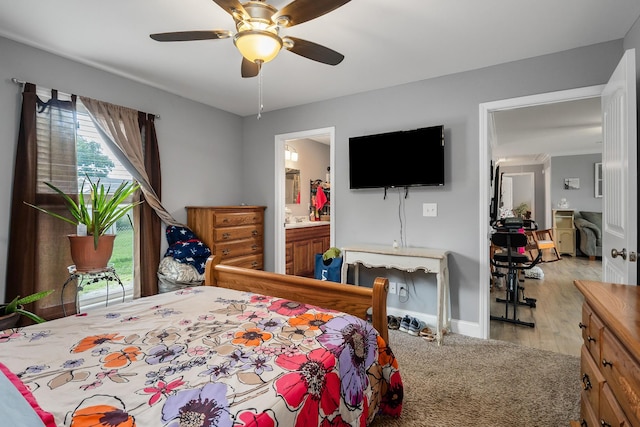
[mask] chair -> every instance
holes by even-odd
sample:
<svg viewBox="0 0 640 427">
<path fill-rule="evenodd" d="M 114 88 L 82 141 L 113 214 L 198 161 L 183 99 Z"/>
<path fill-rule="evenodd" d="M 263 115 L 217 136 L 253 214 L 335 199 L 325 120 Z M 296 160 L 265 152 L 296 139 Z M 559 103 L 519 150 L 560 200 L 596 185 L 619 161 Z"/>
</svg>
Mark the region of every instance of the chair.
<svg viewBox="0 0 640 427">
<path fill-rule="evenodd" d="M 534 230 L 526 232 L 528 240 L 526 250 L 529 254 L 531 260 L 535 259 L 534 251 L 542 256 L 541 262 L 552 262 L 562 259 L 557 249 L 551 229 L 545 229 L 543 230 Z M 553 257 L 553 259 L 545 259 L 544 256 L 545 250 L 550 250 L 548 251 Z"/>
<path fill-rule="evenodd" d="M 535 323 L 522 321 L 517 317 L 517 306 L 525 305 L 531 308 L 536 308 L 536 298 L 526 298 L 524 294 L 524 287 L 520 286 L 519 273 L 534 266 L 540 262 L 542 254 L 540 250 L 534 259 L 530 259 L 526 253 L 520 253 L 519 248 L 528 248 L 528 238 L 524 231 L 534 231 L 537 227 L 533 221 L 519 218 L 506 218 L 495 225 L 497 231 L 491 236 L 492 245 L 500 250 L 493 253 L 491 263 L 494 267 L 507 270 L 506 275 L 506 298 L 496 298 L 496 301 L 505 303 L 505 316 L 490 316 L 490 320 L 497 320 L 525 326 L 534 327 Z M 513 314 L 510 318 L 510 308 Z"/>
</svg>

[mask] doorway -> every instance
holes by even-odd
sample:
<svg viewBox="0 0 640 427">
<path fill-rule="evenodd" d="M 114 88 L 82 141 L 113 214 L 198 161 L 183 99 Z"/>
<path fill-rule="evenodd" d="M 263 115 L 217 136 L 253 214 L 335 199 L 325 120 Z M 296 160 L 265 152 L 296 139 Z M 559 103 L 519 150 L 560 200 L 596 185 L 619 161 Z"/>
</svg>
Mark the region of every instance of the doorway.
<svg viewBox="0 0 640 427">
<path fill-rule="evenodd" d="M 479 293 L 479 336 L 486 339 L 490 337 L 490 307 L 491 303 L 490 282 L 490 276 L 486 273 L 490 271 L 489 262 L 489 246 L 490 226 L 489 211 L 487 207 L 490 203 L 490 182 L 492 159 L 490 140 L 493 136 L 494 129 L 491 121 L 492 113 L 496 112 L 525 107 L 542 105 L 582 99 L 600 97 L 604 86 L 595 86 L 509 99 L 480 104 L 480 118 L 479 123 L 480 131 L 479 154 L 480 161 L 479 168 L 479 182 L 484 182 L 488 185 L 480 185 L 480 205 L 479 209 L 480 217 L 479 251 L 480 267 L 479 276 L 480 280 Z"/>
<path fill-rule="evenodd" d="M 504 173 L 502 176 L 502 196 L 503 208 L 510 210 L 519 215 L 526 217 L 526 212 L 529 212 L 529 216 L 535 212 L 535 178 L 533 173 L 529 172 L 521 173 Z"/>
<path fill-rule="evenodd" d="M 329 145 L 329 182 L 333 183 L 335 178 L 334 176 L 335 152 L 334 144 L 335 136 L 335 127 L 323 128 L 277 135 L 275 137 L 275 169 L 274 177 L 275 175 L 274 220 L 274 272 L 284 274 L 286 270 L 286 259 L 285 246 L 286 242 L 285 231 L 285 204 L 286 182 L 285 148 L 292 141 L 306 139 L 322 142 Z M 329 207 L 330 227 L 330 238 L 331 246 L 333 246 L 335 241 L 335 197 L 333 197 Z M 302 181 L 300 185 L 306 185 Z"/>
</svg>

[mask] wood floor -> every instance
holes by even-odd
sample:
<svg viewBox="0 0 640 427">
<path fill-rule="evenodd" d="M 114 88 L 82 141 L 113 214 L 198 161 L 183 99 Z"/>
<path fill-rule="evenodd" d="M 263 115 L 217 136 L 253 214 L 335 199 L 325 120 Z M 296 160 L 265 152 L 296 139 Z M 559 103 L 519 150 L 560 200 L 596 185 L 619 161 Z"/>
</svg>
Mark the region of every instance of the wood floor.
<svg viewBox="0 0 640 427">
<path fill-rule="evenodd" d="M 539 264 L 544 273 L 544 278 L 540 280 L 529 278 L 523 282 L 525 297 L 538 299 L 535 308 L 519 305 L 517 311 L 519 320 L 536 323 L 534 328 L 494 320 L 490 321 L 490 338 L 569 355 L 579 356 L 582 339 L 579 327 L 583 297 L 573 284 L 574 279 L 593 280 L 601 280 L 601 260 L 591 261 L 587 258 L 563 255 L 561 260 Z M 496 297 L 505 298 L 506 290 L 493 286 L 491 292 L 491 316 L 505 316 L 505 304 L 494 301 Z M 508 318 L 514 317 L 511 309 Z"/>
</svg>

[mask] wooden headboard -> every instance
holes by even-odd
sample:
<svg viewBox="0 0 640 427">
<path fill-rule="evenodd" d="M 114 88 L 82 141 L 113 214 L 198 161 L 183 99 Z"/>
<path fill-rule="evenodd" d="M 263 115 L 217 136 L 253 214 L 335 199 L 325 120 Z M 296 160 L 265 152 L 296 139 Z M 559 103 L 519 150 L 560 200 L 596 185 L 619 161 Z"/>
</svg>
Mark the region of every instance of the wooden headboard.
<svg viewBox="0 0 640 427">
<path fill-rule="evenodd" d="M 218 258 L 212 256 L 206 261 L 205 276 L 205 286 L 215 286 L 257 293 L 309 304 L 344 312 L 366 320 L 366 310 L 373 306 L 372 324 L 388 344 L 388 336 L 386 302 L 388 289 L 388 278 L 376 278 L 371 288 L 319 280 L 308 278 L 243 268 L 220 264 Z"/>
</svg>

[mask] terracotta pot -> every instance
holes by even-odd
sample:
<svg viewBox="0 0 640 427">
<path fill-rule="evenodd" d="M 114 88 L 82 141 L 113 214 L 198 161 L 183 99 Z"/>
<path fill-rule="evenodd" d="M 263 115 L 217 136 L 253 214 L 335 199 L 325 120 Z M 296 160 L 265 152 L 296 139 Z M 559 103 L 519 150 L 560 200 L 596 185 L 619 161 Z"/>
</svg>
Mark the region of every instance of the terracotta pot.
<svg viewBox="0 0 640 427">
<path fill-rule="evenodd" d="M 4 315 L 0 316 L 0 331 L 3 330 L 11 328 L 15 328 L 17 324 L 20 317 L 20 313 L 10 313 L 12 314 Z M 1 306 L 0 304 L 0 309 L 2 309 L 7 304 L 2 304 Z"/>
<path fill-rule="evenodd" d="M 107 267 L 108 262 L 111 257 L 114 243 L 115 235 L 104 235 L 100 236 L 97 251 L 94 247 L 94 236 L 86 236 L 68 235 L 71 251 L 71 257 L 76 267 L 76 270 L 82 272 L 88 272 L 101 270 Z"/>
</svg>

